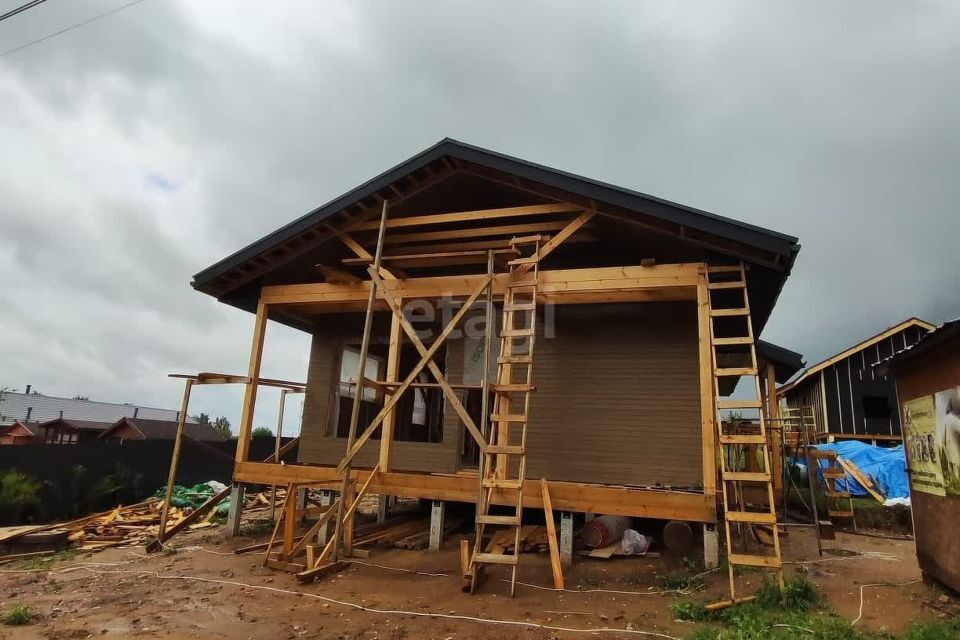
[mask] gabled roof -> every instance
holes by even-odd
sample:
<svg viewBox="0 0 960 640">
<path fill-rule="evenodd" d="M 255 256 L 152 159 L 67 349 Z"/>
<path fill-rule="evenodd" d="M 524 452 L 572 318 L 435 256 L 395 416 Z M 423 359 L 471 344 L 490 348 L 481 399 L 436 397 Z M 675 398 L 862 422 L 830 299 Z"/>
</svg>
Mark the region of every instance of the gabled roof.
<svg viewBox="0 0 960 640">
<path fill-rule="evenodd" d="M 945 323 L 921 337 L 919 341 L 899 352 L 883 360 L 879 366 L 880 372 L 884 374 L 891 370 L 896 370 L 900 367 L 931 351 L 955 340 L 960 345 L 960 318 Z"/>
<path fill-rule="evenodd" d="M 40 424 L 33 422 L 27 422 L 19 420 L 15 420 L 14 422 L 4 425 L 0 425 L 0 434 L 8 433 L 18 426 L 34 436 L 40 436 Z"/>
<path fill-rule="evenodd" d="M 122 417 L 136 414 L 143 418 L 158 419 L 175 419 L 178 411 L 170 409 L 161 409 L 136 405 L 86 400 L 46 395 L 39 393 L 21 393 L 3 390 L 0 394 L 0 425 L 17 420 L 35 422 L 42 423 L 61 417 L 69 419 L 103 422 L 111 424 Z"/>
<path fill-rule="evenodd" d="M 762 340 L 757 340 L 756 347 L 757 356 L 773 364 L 776 382 L 783 383 L 787 381 L 801 369 L 804 365 L 803 355 L 781 346 Z"/>
<path fill-rule="evenodd" d="M 638 192 L 516 158 L 447 138 L 418 154 L 196 274 L 192 283 L 194 288 L 219 297 L 227 293 L 222 279 L 236 276 L 239 287 L 244 281 L 244 271 L 255 272 L 269 257 L 298 251 L 313 238 L 319 225 L 328 218 L 366 200 L 368 205 L 393 195 L 388 189 L 409 176 L 441 161 L 454 164 L 461 162 L 504 173 L 595 202 L 599 211 L 607 205 L 637 217 L 675 225 L 688 232 L 685 237 L 693 243 L 716 239 L 721 243 L 711 245 L 712 249 L 748 259 L 738 253 L 738 248 L 752 248 L 770 258 L 771 262 L 764 264 L 788 274 L 799 249 L 797 238 Z"/>
<path fill-rule="evenodd" d="M 80 431 L 103 431 L 109 428 L 112 424 L 111 422 L 62 418 L 56 418 L 39 424 L 39 428 L 51 428 L 57 426 L 64 427 L 69 430 Z"/>
<path fill-rule="evenodd" d="M 888 338 L 908 328 L 916 326 L 929 331 L 934 329 L 935 325 L 915 317 L 911 317 L 843 351 L 808 368 L 795 380 L 776 391 L 778 395 L 788 392 L 816 373 Z"/>
<path fill-rule="evenodd" d="M 126 417 L 119 420 L 103 432 L 99 437 L 107 438 L 115 431 L 124 425 L 128 425 L 140 433 L 146 440 L 170 440 L 175 439 L 178 426 L 178 421 L 156 420 Z M 186 423 L 184 427 L 184 435 L 195 440 L 207 442 L 224 442 L 225 438 L 220 435 L 210 424 Z"/>
</svg>

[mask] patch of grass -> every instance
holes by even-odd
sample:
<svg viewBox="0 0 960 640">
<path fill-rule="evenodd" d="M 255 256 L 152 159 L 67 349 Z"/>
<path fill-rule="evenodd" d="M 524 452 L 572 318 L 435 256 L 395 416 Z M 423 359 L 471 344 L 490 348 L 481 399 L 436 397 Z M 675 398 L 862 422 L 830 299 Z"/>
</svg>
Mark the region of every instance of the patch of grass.
<svg viewBox="0 0 960 640">
<path fill-rule="evenodd" d="M 776 580 L 771 576 L 767 576 L 761 584 L 757 592 L 755 602 L 761 608 L 767 610 L 775 610 L 780 609 L 787 612 L 806 612 L 814 609 L 822 604 L 822 597 L 817 587 L 813 582 L 803 575 L 796 574 L 785 578 L 783 591 L 781 590 Z"/>
<path fill-rule="evenodd" d="M 589 571 L 583 571 L 579 577 L 577 583 L 577 590 L 584 590 L 600 588 L 604 583 L 604 579 L 600 574 Z"/>
<path fill-rule="evenodd" d="M 3 615 L 0 619 L 4 625 L 13 626 L 26 625 L 32 623 L 37 617 L 27 605 L 15 604 L 10 607 Z"/>
<path fill-rule="evenodd" d="M 19 560 L 10 564 L 10 568 L 21 570 L 36 570 L 40 571 L 45 570 L 51 566 L 54 562 L 62 562 L 70 560 L 79 555 L 79 551 L 75 549 L 69 549 L 49 555 L 41 556 L 36 556 Z"/>
<path fill-rule="evenodd" d="M 904 640 L 954 640 L 960 636 L 960 619 L 954 619 L 950 620 L 940 620 L 922 623 L 917 623 L 911 626 L 904 636 Z"/>
</svg>

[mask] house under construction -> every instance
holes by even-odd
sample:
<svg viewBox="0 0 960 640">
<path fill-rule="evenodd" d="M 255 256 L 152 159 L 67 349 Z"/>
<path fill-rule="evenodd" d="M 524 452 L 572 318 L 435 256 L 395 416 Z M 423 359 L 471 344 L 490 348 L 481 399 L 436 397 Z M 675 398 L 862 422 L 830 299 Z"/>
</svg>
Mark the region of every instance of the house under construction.
<svg viewBox="0 0 960 640">
<path fill-rule="evenodd" d="M 772 387 L 799 367 L 774 345 L 756 345 L 800 248 L 796 238 L 447 139 L 195 275 L 194 288 L 256 315 L 234 471 L 235 495 L 244 484 L 309 485 L 337 490 L 341 497 L 329 511 L 338 532 L 327 545 L 310 549 L 307 569 L 350 551 L 353 509 L 362 493 L 433 500 L 438 519 L 447 500 L 477 504 L 477 538 L 464 555 L 466 574 L 475 576 L 487 564 L 508 565 L 516 576 L 517 555 L 484 553 L 479 541 L 494 527 L 519 528 L 525 507 L 560 511 L 561 538 L 568 542 L 573 513 L 615 514 L 703 524 L 706 562 L 715 563 L 721 530 L 728 546 L 731 580 L 735 564 L 780 568 L 776 526 L 771 550 L 738 549 L 730 527 L 774 524 L 773 487 L 779 455 L 771 455 L 767 418 L 776 413 Z M 260 462 L 247 459 L 268 319 L 313 335 L 297 463 Z M 759 433 L 729 434 L 719 417 L 729 411 L 759 413 Z M 760 471 L 737 468 L 732 447 L 753 451 Z M 750 397 L 729 398 L 738 381 Z M 743 484 L 766 500 L 744 499 Z"/>
</svg>

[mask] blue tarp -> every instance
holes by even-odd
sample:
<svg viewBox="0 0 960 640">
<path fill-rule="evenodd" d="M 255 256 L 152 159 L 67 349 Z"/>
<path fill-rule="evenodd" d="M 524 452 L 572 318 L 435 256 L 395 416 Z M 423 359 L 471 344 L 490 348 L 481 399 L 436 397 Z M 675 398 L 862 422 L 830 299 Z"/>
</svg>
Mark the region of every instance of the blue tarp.
<svg viewBox="0 0 960 640">
<path fill-rule="evenodd" d="M 817 450 L 835 450 L 841 458 L 851 461 L 866 475 L 875 481 L 886 498 L 909 498 L 909 489 L 903 445 L 888 448 L 878 447 L 854 440 L 847 440 L 839 442 L 817 445 Z M 848 475 L 845 479 L 839 479 L 837 483 L 840 490 L 846 489 L 854 496 L 867 496 L 867 492 L 862 486 Z"/>
</svg>

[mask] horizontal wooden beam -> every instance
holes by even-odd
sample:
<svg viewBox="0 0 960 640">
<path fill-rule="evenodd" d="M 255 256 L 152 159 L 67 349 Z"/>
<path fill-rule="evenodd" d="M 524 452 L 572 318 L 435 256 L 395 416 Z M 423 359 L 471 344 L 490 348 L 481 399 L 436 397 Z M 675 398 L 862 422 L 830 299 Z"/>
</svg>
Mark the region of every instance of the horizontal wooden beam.
<svg viewBox="0 0 960 640">
<path fill-rule="evenodd" d="M 384 245 L 391 245 L 439 241 L 481 237 L 485 238 L 502 237 L 507 238 L 517 235 L 561 230 L 568 225 L 568 221 L 561 220 L 544 222 L 461 229 L 444 231 L 422 232 L 399 234 L 387 234 L 384 239 Z"/>
<path fill-rule="evenodd" d="M 700 493 L 554 481 L 549 482 L 553 509 L 559 510 L 708 523 L 716 522 L 716 502 L 714 497 Z M 473 503 L 477 497 L 477 479 L 471 476 L 419 474 L 415 473 L 390 472 L 379 473 L 369 487 L 370 492 L 405 497 Z M 234 465 L 234 482 L 262 484 L 302 483 L 339 485 L 341 479 L 333 467 L 245 462 Z M 540 480 L 526 480 L 523 489 L 523 504 L 531 508 L 543 508 Z M 491 499 L 494 504 L 515 506 L 516 496 L 512 491 L 494 490 Z M 369 477 L 370 471 L 353 470 L 356 482 L 365 482 Z"/>
<path fill-rule="evenodd" d="M 612 267 L 559 270 L 544 270 L 539 272 L 538 293 L 544 301 L 558 304 L 591 302 L 590 294 L 598 294 L 598 301 L 611 294 L 639 293 L 674 288 L 684 289 L 667 299 L 695 299 L 699 262 L 665 265 Z M 369 281 L 355 284 L 337 284 L 327 283 L 267 286 L 261 289 L 261 299 L 267 305 L 304 305 L 348 304 L 365 301 L 369 295 Z M 481 275 L 463 275 L 405 279 L 387 282 L 387 294 L 401 298 L 433 299 L 447 297 L 455 298 L 469 295 L 485 276 Z M 502 295 L 510 278 L 510 274 L 497 274 L 493 286 L 495 295 Z"/>
<path fill-rule="evenodd" d="M 480 220 L 574 212 L 580 211 L 580 207 L 574 207 L 567 204 L 540 204 L 525 206 L 445 213 L 395 218 L 388 220 L 386 226 L 392 228 L 438 224 L 459 223 Z M 346 226 L 350 231 L 375 230 L 379 228 L 379 222 L 370 221 Z"/>
</svg>

